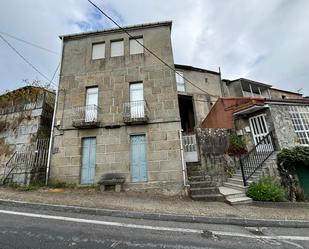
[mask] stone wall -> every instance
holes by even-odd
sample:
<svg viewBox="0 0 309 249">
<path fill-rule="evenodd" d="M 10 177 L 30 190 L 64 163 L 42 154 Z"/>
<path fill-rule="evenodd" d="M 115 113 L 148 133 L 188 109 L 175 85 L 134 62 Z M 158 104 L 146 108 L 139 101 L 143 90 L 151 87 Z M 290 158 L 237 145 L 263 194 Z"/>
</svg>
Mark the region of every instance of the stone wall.
<svg viewBox="0 0 309 249">
<path fill-rule="evenodd" d="M 181 192 L 182 180 L 182 168 L 180 154 L 180 144 L 178 134 L 180 127 L 179 122 L 167 123 L 153 124 L 138 126 L 123 126 L 117 129 L 107 129 L 103 128 L 87 130 L 76 130 L 66 131 L 64 135 L 55 137 L 54 148 L 57 147 L 57 153 L 53 154 L 50 181 L 63 181 L 70 183 L 79 184 L 80 180 L 80 172 L 82 156 L 81 155 L 81 145 L 83 137 L 96 137 L 96 156 L 95 183 L 98 182 L 102 174 L 109 173 L 123 173 L 126 177 L 127 189 L 149 188 L 149 186 L 156 188 L 162 184 L 173 186 L 178 186 L 177 190 L 173 188 L 172 192 Z M 147 184 L 143 183 L 131 183 L 130 144 L 130 134 L 145 134 L 147 143 L 147 154 L 148 180 Z"/>
<path fill-rule="evenodd" d="M 237 165 L 238 167 L 237 159 L 235 159 L 226 154 L 229 144 L 229 140 L 230 130 L 224 129 L 217 129 L 199 128 L 197 130 L 197 134 L 200 151 L 201 166 L 206 175 L 210 176 L 213 186 L 221 186 L 236 170 Z"/>
<path fill-rule="evenodd" d="M 270 118 L 272 128 L 274 131 L 278 146 L 278 150 L 280 150 L 284 148 L 291 148 L 300 145 L 299 140 L 295 132 L 289 111 L 289 105 L 285 105 L 271 104 L 269 110 L 271 115 Z"/>
</svg>

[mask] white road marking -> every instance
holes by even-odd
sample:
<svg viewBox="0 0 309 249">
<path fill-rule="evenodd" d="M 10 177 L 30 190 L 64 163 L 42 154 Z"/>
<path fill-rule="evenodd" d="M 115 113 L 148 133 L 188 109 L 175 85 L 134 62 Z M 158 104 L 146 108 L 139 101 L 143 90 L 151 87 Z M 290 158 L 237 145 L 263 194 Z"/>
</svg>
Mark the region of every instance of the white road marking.
<svg viewBox="0 0 309 249">
<path fill-rule="evenodd" d="M 68 217 L 39 214 L 12 211 L 4 210 L 0 210 L 0 213 L 21 216 L 37 218 L 56 220 L 72 222 L 93 224 L 111 226 L 130 228 L 139 229 L 153 230 L 162 231 L 176 232 L 189 233 L 202 234 L 204 230 L 180 228 L 168 227 L 153 226 L 143 225 L 131 224 L 116 222 L 111 222 L 98 220 L 84 219 Z M 221 236 L 239 237 L 253 239 L 270 239 L 281 240 L 304 241 L 309 241 L 309 237 L 301 236 L 286 236 L 280 235 L 262 236 L 246 234 L 241 233 L 218 231 L 209 231 L 216 235 Z"/>
</svg>

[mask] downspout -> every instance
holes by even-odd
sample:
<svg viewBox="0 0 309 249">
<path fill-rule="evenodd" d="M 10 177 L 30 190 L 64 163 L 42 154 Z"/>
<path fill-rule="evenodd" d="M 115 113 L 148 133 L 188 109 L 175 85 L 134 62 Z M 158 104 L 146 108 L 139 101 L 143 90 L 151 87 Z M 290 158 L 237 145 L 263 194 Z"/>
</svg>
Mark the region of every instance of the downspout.
<svg viewBox="0 0 309 249">
<path fill-rule="evenodd" d="M 45 181 L 45 185 L 49 184 L 48 183 L 50 168 L 51 157 L 52 151 L 54 134 L 54 130 L 56 115 L 57 107 L 58 97 L 60 90 L 59 91 L 60 85 L 60 80 L 62 63 L 63 47 L 64 49 L 63 41 L 63 37 L 61 37 L 62 44 L 60 65 L 59 70 L 60 70 L 58 84 L 58 89 L 56 89 L 56 94 L 54 107 L 53 114 L 52 122 L 50 139 L 49 143 L 49 147 L 48 154 L 46 172 Z"/>
<path fill-rule="evenodd" d="M 182 133 L 182 129 L 180 129 L 179 132 L 180 146 L 181 160 L 182 166 L 183 180 L 183 184 L 185 188 L 185 189 L 189 186 L 187 182 L 187 174 L 185 161 L 184 157 L 183 140 Z"/>
</svg>

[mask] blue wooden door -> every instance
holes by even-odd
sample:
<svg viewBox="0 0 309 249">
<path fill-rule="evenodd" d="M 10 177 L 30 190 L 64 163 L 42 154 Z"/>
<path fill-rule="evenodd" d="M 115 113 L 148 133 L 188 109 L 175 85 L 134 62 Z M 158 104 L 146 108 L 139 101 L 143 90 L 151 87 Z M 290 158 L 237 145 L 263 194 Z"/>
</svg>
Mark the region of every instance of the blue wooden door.
<svg viewBox="0 0 309 249">
<path fill-rule="evenodd" d="M 95 174 L 96 154 L 96 138 L 84 138 L 82 142 L 82 157 L 81 178 L 81 184 L 87 184 L 85 185 L 94 184 L 95 182 Z"/>
<path fill-rule="evenodd" d="M 145 135 L 133 135 L 130 137 L 131 149 L 131 168 L 132 182 L 143 182 L 147 181 L 147 165 L 146 152 L 147 154 L 146 147 L 146 142 Z"/>
</svg>

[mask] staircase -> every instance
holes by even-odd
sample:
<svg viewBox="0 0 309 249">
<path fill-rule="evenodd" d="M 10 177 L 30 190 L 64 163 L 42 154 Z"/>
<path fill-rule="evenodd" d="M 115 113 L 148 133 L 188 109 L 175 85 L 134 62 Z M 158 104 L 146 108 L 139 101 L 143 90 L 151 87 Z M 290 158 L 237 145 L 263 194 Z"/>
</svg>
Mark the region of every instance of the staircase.
<svg viewBox="0 0 309 249">
<path fill-rule="evenodd" d="M 187 162 L 187 173 L 190 187 L 189 194 L 190 192 L 190 196 L 193 200 L 214 201 L 224 201 L 224 198 L 222 194 L 220 194 L 218 187 L 217 187 L 212 184 L 210 176 L 206 174 L 205 170 L 202 169 L 200 162 Z"/>
<path fill-rule="evenodd" d="M 237 170 L 235 174 L 225 182 L 224 181 L 223 186 L 219 188 L 220 192 L 225 198 L 227 202 L 233 205 L 240 204 L 244 204 L 251 203 L 252 199 L 246 196 L 246 191 L 249 185 L 254 181 L 259 180 L 261 176 L 268 175 L 272 175 L 275 167 L 276 161 L 275 144 L 272 136 L 272 132 L 270 132 L 250 151 L 240 159 L 241 169 Z"/>
</svg>

